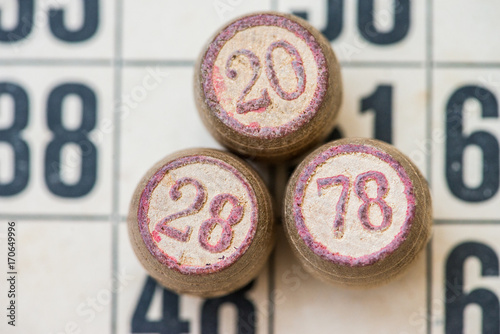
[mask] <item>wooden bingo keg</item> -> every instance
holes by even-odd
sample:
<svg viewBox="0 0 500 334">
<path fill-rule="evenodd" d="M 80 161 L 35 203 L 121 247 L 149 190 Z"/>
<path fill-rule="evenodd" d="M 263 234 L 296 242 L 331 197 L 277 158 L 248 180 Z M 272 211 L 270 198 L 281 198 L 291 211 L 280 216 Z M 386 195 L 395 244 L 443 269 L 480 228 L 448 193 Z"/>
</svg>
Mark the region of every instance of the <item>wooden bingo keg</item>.
<svg viewBox="0 0 500 334">
<path fill-rule="evenodd" d="M 308 156 L 297 168 L 288 184 L 284 208 L 286 234 L 294 252 L 306 269 L 322 280 L 350 286 L 366 286 L 377 285 L 388 281 L 404 271 L 422 249 L 430 237 L 432 222 L 432 209 L 430 193 L 425 180 L 415 165 L 404 155 L 391 145 L 372 139 L 343 139 L 325 144 Z"/>
<path fill-rule="evenodd" d="M 340 68 L 330 44 L 318 31 L 305 21 L 292 15 L 270 12 L 245 15 L 227 24 L 214 35 L 203 50 L 196 66 L 194 80 L 194 90 L 197 107 L 203 121 L 213 136 L 229 149 L 245 156 L 266 160 L 283 160 L 299 154 L 321 142 L 333 129 L 340 104 L 342 92 Z"/>
<path fill-rule="evenodd" d="M 190 149 L 170 155 L 158 163 L 148 171 L 136 189 L 130 207 L 128 219 L 129 235 L 135 252 L 141 263 L 153 278 L 166 287 L 180 293 L 188 293 L 205 297 L 211 297 L 225 294 L 244 286 L 256 276 L 265 264 L 274 243 L 271 200 L 267 189 L 260 177 L 244 162 L 231 154 L 211 149 Z"/>
</svg>

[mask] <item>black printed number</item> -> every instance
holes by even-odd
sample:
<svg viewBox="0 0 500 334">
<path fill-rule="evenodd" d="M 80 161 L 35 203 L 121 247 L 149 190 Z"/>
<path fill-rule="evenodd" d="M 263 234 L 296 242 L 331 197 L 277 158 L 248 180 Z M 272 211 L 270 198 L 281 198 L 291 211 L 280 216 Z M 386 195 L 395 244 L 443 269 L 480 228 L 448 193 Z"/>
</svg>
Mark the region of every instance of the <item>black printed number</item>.
<svg viewBox="0 0 500 334">
<path fill-rule="evenodd" d="M 132 333 L 142 333 L 173 334 L 190 333 L 190 325 L 189 321 L 180 319 L 179 314 L 179 296 L 169 290 L 162 288 L 150 277 L 148 276 L 132 318 L 131 328 Z M 255 308 L 252 302 L 245 297 L 245 293 L 249 291 L 253 286 L 253 282 L 245 287 L 231 294 L 218 298 L 206 299 L 203 303 L 201 311 L 201 334 L 215 334 L 220 333 L 219 322 L 219 311 L 221 306 L 225 304 L 233 304 L 237 309 L 238 314 L 237 329 L 238 334 L 255 334 L 256 315 Z M 154 320 L 147 317 L 148 311 L 152 303 L 156 289 L 162 289 L 162 318 Z"/>
<path fill-rule="evenodd" d="M 22 87 L 12 83 L 0 83 L 0 98 L 5 98 L 9 95 L 13 102 L 13 121 L 11 127 L 4 129 L 0 129 L 0 141 L 9 145 L 13 151 L 14 155 L 14 171 L 12 180 L 6 183 L 0 183 L 0 196 L 12 196 L 18 194 L 25 188 L 28 183 L 29 177 L 29 172 L 30 154 L 28 144 L 21 138 L 21 131 L 28 125 L 29 107 L 28 95 Z"/>
<path fill-rule="evenodd" d="M 378 45 L 385 45 L 394 44 L 402 40 L 407 36 L 410 26 L 410 0 L 395 0 L 392 8 L 386 11 L 393 16 L 393 25 L 391 31 L 381 31 L 377 28 L 375 23 L 376 17 L 374 13 L 376 0 L 358 0 L 357 19 L 357 24 L 359 32 L 364 39 L 371 43 Z M 344 12 L 344 0 L 326 0 L 327 25 L 322 32 L 331 42 L 338 38 L 342 31 L 344 19 L 343 10 Z M 293 11 L 294 14 L 308 20 L 308 12 L 302 11 Z"/>
<path fill-rule="evenodd" d="M 98 0 L 83 0 L 83 13 L 84 17 L 83 24 L 79 29 L 73 30 L 69 30 L 64 23 L 64 9 L 51 9 L 49 13 L 50 21 L 50 29 L 54 36 L 66 42 L 81 42 L 90 39 L 97 31 L 99 19 L 99 4 Z"/>
<path fill-rule="evenodd" d="M 469 99 L 475 99 L 481 105 L 483 118 L 498 118 L 498 102 L 494 95 L 488 90 L 482 87 L 470 85 L 458 88 L 449 98 L 446 109 L 446 158 L 445 166 L 447 183 L 450 190 L 457 198 L 470 202 L 479 202 L 487 200 L 491 198 L 498 192 L 499 186 L 499 144 L 497 139 L 491 133 L 484 131 L 476 131 L 471 134 L 464 135 L 463 130 L 463 110 L 465 101 Z M 474 145 L 482 150 L 483 162 L 482 167 L 482 182 L 478 187 L 472 188 L 468 187 L 464 182 L 463 172 L 464 152 L 469 145 Z"/>
<path fill-rule="evenodd" d="M 464 327 L 464 311 L 467 305 L 474 304 L 480 307 L 482 312 L 482 333 L 500 333 L 500 307 L 497 295 L 491 291 L 484 288 L 478 288 L 466 293 L 464 291 L 464 264 L 466 260 L 471 257 L 475 257 L 481 262 L 481 275 L 484 277 L 499 276 L 499 260 L 496 253 L 489 247 L 483 244 L 475 242 L 467 242 L 457 246 L 450 254 L 446 262 L 446 281 L 445 290 L 446 299 L 445 306 L 445 332 L 448 334 L 463 333 Z"/>
<path fill-rule="evenodd" d="M 343 22 L 344 16 L 343 17 L 344 1 L 342 0 L 327 0 L 326 4 L 327 8 L 326 10 L 327 14 L 327 21 L 326 26 L 321 32 L 327 37 L 329 41 L 335 40 L 340 34 L 342 30 L 343 26 Z M 302 11 L 293 11 L 293 15 L 294 14 L 304 19 L 308 20 L 309 16 L 308 12 Z"/>
<path fill-rule="evenodd" d="M 83 7 L 83 18 L 81 27 L 73 30 L 68 28 L 65 24 L 65 9 L 49 9 L 48 13 L 48 17 L 50 29 L 53 35 L 60 40 L 67 42 L 82 42 L 87 40 L 94 36 L 98 28 L 99 22 L 99 0 L 81 0 Z M 11 43 L 21 41 L 29 36 L 33 29 L 36 11 L 34 5 L 34 0 L 17 0 L 18 8 L 17 23 L 14 28 L 8 30 L 1 26 L 1 18 L 2 12 L 0 7 L 0 42 Z"/>
<path fill-rule="evenodd" d="M 11 43 L 19 41 L 27 37 L 31 33 L 33 26 L 34 0 L 19 0 L 17 5 L 18 10 L 17 23 L 12 29 L 6 30 L 1 24 L 2 20 L 1 19 L 2 12 L 0 8 L 0 42 L 4 42 Z"/>
<path fill-rule="evenodd" d="M 393 85 L 378 85 L 374 91 L 369 95 L 361 99 L 360 104 L 360 113 L 373 112 L 375 117 L 373 137 L 375 138 L 392 144 L 392 132 L 393 96 Z M 343 137 L 342 131 L 337 126 L 332 132 L 326 141 L 336 140 Z"/>
<path fill-rule="evenodd" d="M 245 294 L 253 287 L 253 282 L 243 288 L 231 294 L 222 297 L 205 300 L 202 309 L 201 323 L 202 329 L 201 334 L 213 334 L 220 333 L 222 334 L 219 328 L 219 315 L 220 307 L 225 304 L 233 304 L 237 309 L 238 314 L 237 329 L 236 333 L 241 334 L 254 334 L 255 332 L 256 315 L 255 308 L 252 302 L 245 297 Z"/>
<path fill-rule="evenodd" d="M 49 129 L 53 132 L 54 136 L 52 141 L 47 146 L 45 157 L 45 180 L 48 187 L 52 193 L 59 196 L 72 198 L 84 196 L 89 193 L 95 184 L 97 173 L 97 151 L 95 146 L 87 137 L 87 133 L 93 130 L 96 124 L 96 97 L 93 91 L 89 88 L 81 84 L 72 83 L 74 84 L 63 84 L 53 89 L 49 96 L 47 106 L 47 120 Z M 70 142 L 78 145 L 80 149 L 81 164 L 80 165 L 80 177 L 77 183 L 73 184 L 67 184 L 63 181 L 61 173 L 61 149 Z M 62 122 L 63 107 L 63 102 L 70 95 L 75 95 L 81 100 L 82 108 L 82 117 L 80 127 L 74 130 L 69 130 L 65 128 Z"/>
<path fill-rule="evenodd" d="M 166 289 L 162 289 L 163 293 L 162 298 L 162 318 L 158 320 L 152 320 L 147 318 L 147 313 L 152 302 L 156 289 L 160 288 L 154 279 L 148 276 L 138 303 L 132 318 L 132 323 L 131 325 L 132 333 L 147 333 L 170 334 L 174 334 L 189 333 L 189 321 L 184 321 L 179 319 L 179 296 L 176 294 Z"/>
<path fill-rule="evenodd" d="M 375 115 L 374 136 L 376 139 L 384 141 L 388 143 L 392 143 L 392 95 L 393 87 L 390 85 L 379 85 L 372 94 L 362 99 L 360 111 L 364 113 L 369 111 L 373 111 Z"/>
<path fill-rule="evenodd" d="M 392 131 L 393 95 L 393 85 L 382 84 L 377 86 L 371 94 L 361 99 L 360 104 L 360 113 L 373 112 L 375 117 L 373 136 L 375 138 L 392 144 Z M 344 137 L 343 133 L 339 126 L 337 125 L 324 142 L 327 142 L 340 139 Z M 294 170 L 295 166 L 291 165 L 287 170 L 288 176 L 290 177 Z"/>
<path fill-rule="evenodd" d="M 396 43 L 402 40 L 408 33 L 410 25 L 410 0 L 395 0 L 391 13 L 393 16 L 393 26 L 391 30 L 386 32 L 382 32 L 376 28 L 375 21 L 376 16 L 374 12 L 375 4 L 375 0 L 359 0 L 358 5 L 358 28 L 360 33 L 368 42 L 379 45 L 387 45 Z"/>
<path fill-rule="evenodd" d="M 79 83 L 64 83 L 54 88 L 48 96 L 46 112 L 47 118 L 47 125 L 52 134 L 52 139 L 46 147 L 44 160 L 45 180 L 48 189 L 55 195 L 67 198 L 75 198 L 85 196 L 93 189 L 97 179 L 97 149 L 87 136 L 96 126 L 97 112 L 97 100 L 94 91 L 87 86 Z M 13 161 L 14 171 L 12 179 L 7 182 L 0 183 L 0 196 L 13 196 L 23 191 L 28 184 L 30 173 L 30 150 L 28 145 L 22 137 L 22 132 L 28 124 L 29 112 L 29 98 L 25 90 L 19 85 L 3 81 L 0 85 L 0 98 L 10 97 L 13 102 L 13 122 L 8 128 L 0 129 L 0 143 L 6 143 L 13 151 Z M 63 113 L 70 113 L 74 110 L 63 110 L 65 98 L 72 95 L 79 98 L 82 108 L 82 116 L 79 127 L 75 129 L 67 129 L 63 124 Z M 68 144 L 75 144 L 79 149 L 75 156 L 79 157 L 80 162 L 61 160 L 62 150 Z M 80 172 L 78 181 L 73 184 L 69 184 L 64 181 L 63 171 L 68 170 L 60 167 L 77 168 Z"/>
</svg>

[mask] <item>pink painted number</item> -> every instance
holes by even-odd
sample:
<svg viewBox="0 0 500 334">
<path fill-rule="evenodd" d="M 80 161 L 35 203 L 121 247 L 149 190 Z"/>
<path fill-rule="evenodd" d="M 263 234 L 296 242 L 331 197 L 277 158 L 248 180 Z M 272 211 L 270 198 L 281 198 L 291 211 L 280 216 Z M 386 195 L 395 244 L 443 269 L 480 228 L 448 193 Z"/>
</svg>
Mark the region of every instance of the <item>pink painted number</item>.
<svg viewBox="0 0 500 334">
<path fill-rule="evenodd" d="M 188 226 L 182 231 L 168 225 L 171 221 L 194 214 L 200 211 L 206 200 L 206 192 L 202 184 L 194 178 L 185 177 L 176 181 L 170 190 L 169 194 L 172 200 L 176 201 L 180 199 L 182 196 L 180 189 L 186 185 L 190 184 L 194 186 L 197 192 L 193 203 L 186 209 L 170 215 L 166 217 L 156 224 L 155 229 L 156 231 L 179 241 L 185 242 L 188 240 L 191 233 L 191 227 Z"/>
<path fill-rule="evenodd" d="M 384 197 L 386 196 L 389 189 L 387 179 L 384 174 L 376 171 L 370 171 L 358 175 L 355 182 L 355 191 L 357 195 L 363 202 L 359 209 L 358 214 L 364 228 L 373 231 L 382 231 L 388 228 L 392 221 L 392 208 L 384 201 Z M 383 219 L 381 224 L 378 226 L 371 224 L 368 214 L 368 210 L 371 204 L 377 204 L 381 210 Z M 365 185 L 368 180 L 374 180 L 377 184 L 377 197 L 373 198 L 368 197 L 365 189 Z"/>
<path fill-rule="evenodd" d="M 203 221 L 200 227 L 198 238 L 201 245 L 204 249 L 213 253 L 218 253 L 224 251 L 230 246 L 233 236 L 232 226 L 240 222 L 243 216 L 243 207 L 237 198 L 233 195 L 224 193 L 218 195 L 211 201 L 209 210 L 211 218 Z M 186 209 L 170 215 L 164 218 L 157 223 L 155 227 L 156 231 L 181 242 L 188 242 L 192 230 L 191 226 L 187 226 L 183 231 L 168 225 L 172 221 L 180 218 L 195 214 L 202 209 L 207 197 L 205 187 L 197 180 L 189 177 L 185 177 L 176 181 L 170 190 L 169 194 L 173 201 L 179 200 L 182 196 L 180 189 L 189 184 L 194 186 L 197 192 L 193 203 Z M 209 238 L 214 229 L 218 224 L 222 229 L 222 233 L 218 241 L 214 244 L 210 243 Z M 220 217 L 221 211 L 228 202 L 232 205 L 228 218 L 224 219 Z"/>
<path fill-rule="evenodd" d="M 230 194 L 220 194 L 213 199 L 210 205 L 210 211 L 211 217 L 203 222 L 200 228 L 199 237 L 199 241 L 203 248 L 213 253 L 218 253 L 224 251 L 230 246 L 233 235 L 232 226 L 240 222 L 243 216 L 243 208 L 238 199 L 234 196 Z M 222 233 L 217 243 L 213 244 L 209 243 L 209 237 L 214 229 L 218 224 L 222 229 Z M 224 219 L 219 216 L 226 203 L 230 203 L 232 206 L 231 210 L 227 219 Z"/>
<path fill-rule="evenodd" d="M 358 211 L 358 217 L 363 227 L 370 231 L 384 231 L 392 224 L 392 209 L 384 199 L 389 190 L 387 178 L 381 172 L 375 171 L 368 171 L 357 176 L 354 185 L 354 190 L 356 194 L 363 202 Z M 322 195 L 322 189 L 332 186 L 338 185 L 342 185 L 342 190 L 338 201 L 336 205 L 336 212 L 333 225 L 334 238 L 340 239 L 344 236 L 345 226 L 345 218 L 347 203 L 349 199 L 350 179 L 344 175 L 338 175 L 333 177 L 321 178 L 317 180 L 318 197 Z M 368 213 L 369 209 L 372 204 L 378 205 L 382 213 L 382 223 L 379 225 L 373 225 L 370 221 Z M 368 197 L 365 186 L 369 180 L 374 180 L 377 184 L 377 196 L 373 198 Z"/>
<path fill-rule="evenodd" d="M 244 99 L 250 92 L 259 77 L 261 67 L 259 59 L 252 51 L 243 49 L 233 52 L 228 59 L 226 65 L 226 74 L 229 79 L 237 79 L 237 72 L 231 68 L 234 59 L 239 56 L 242 55 L 246 56 L 249 60 L 253 72 L 251 80 L 246 86 L 237 100 L 236 109 L 236 113 L 243 114 L 253 111 L 264 110 L 269 106 L 271 102 L 268 92 L 266 88 L 262 89 L 260 98 L 255 99 L 245 102 Z"/>
<path fill-rule="evenodd" d="M 283 39 L 272 43 L 268 48 L 266 54 L 266 72 L 267 78 L 271 86 L 280 98 L 288 101 L 296 99 L 305 91 L 306 78 L 305 71 L 302 59 L 297 49 L 291 44 Z M 252 51 L 245 49 L 241 49 L 233 52 L 228 58 L 226 64 L 226 76 L 231 79 L 235 80 L 239 74 L 233 69 L 231 69 L 233 62 L 238 56 L 245 56 L 249 59 L 252 72 L 252 76 L 249 83 L 245 87 L 237 100 L 236 107 L 236 113 L 243 114 L 250 112 L 258 112 L 265 111 L 271 103 L 271 100 L 267 88 L 262 89 L 261 93 L 261 97 L 248 101 L 244 101 L 245 97 L 249 94 L 259 77 L 261 67 L 259 59 Z M 276 72 L 274 67 L 273 52 L 276 48 L 281 48 L 293 58 L 292 65 L 297 81 L 297 86 L 295 90 L 291 92 L 286 92 L 281 86 Z"/>
<path fill-rule="evenodd" d="M 304 92 L 306 80 L 305 72 L 302 59 L 297 49 L 287 41 L 281 40 L 271 44 L 268 49 L 266 55 L 266 69 L 267 77 L 273 89 L 282 99 L 290 101 L 298 98 Z M 292 65 L 297 81 L 297 86 L 296 90 L 290 93 L 284 91 L 279 82 L 274 66 L 273 57 L 272 53 L 276 48 L 281 48 L 294 58 Z"/>
<path fill-rule="evenodd" d="M 343 175 L 339 175 L 333 177 L 321 178 L 317 180 L 318 196 L 321 196 L 321 189 L 338 184 L 342 185 L 342 191 L 336 206 L 336 213 L 333 226 L 334 233 L 334 237 L 339 239 L 343 237 L 345 228 L 345 216 L 347 203 L 348 199 L 350 183 L 349 178 Z"/>
</svg>

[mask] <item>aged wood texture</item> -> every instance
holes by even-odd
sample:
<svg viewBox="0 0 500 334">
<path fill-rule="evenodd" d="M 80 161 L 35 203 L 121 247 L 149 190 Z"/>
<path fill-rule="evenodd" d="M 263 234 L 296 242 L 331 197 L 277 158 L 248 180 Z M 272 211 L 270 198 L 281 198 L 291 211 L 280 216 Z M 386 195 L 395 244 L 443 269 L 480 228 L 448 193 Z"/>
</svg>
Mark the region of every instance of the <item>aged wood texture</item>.
<svg viewBox="0 0 500 334">
<path fill-rule="evenodd" d="M 432 223 L 432 205 L 429 191 L 426 181 L 413 163 L 393 146 L 376 140 L 350 138 L 327 143 L 310 154 L 297 168 L 288 184 L 284 206 L 285 230 L 294 251 L 306 269 L 325 281 L 352 286 L 368 286 L 381 284 L 399 275 L 415 258 L 429 239 Z"/>
<path fill-rule="evenodd" d="M 318 31 L 305 21 L 292 15 L 268 12 L 246 15 L 231 22 L 218 31 L 203 50 L 195 67 L 194 85 L 195 101 L 203 122 L 214 137 L 229 149 L 246 156 L 264 160 L 283 160 L 302 153 L 324 139 L 334 127 L 342 96 L 340 68 L 330 44 Z"/>
<path fill-rule="evenodd" d="M 135 252 L 145 269 L 159 282 L 166 287 L 180 293 L 188 293 L 205 297 L 211 297 L 226 294 L 243 286 L 255 277 L 263 267 L 274 244 L 273 218 L 270 195 L 263 182 L 254 170 L 239 158 L 221 151 L 210 149 L 190 149 L 170 155 L 159 162 L 148 171 L 137 187 L 130 206 L 128 221 L 129 235 Z"/>
</svg>

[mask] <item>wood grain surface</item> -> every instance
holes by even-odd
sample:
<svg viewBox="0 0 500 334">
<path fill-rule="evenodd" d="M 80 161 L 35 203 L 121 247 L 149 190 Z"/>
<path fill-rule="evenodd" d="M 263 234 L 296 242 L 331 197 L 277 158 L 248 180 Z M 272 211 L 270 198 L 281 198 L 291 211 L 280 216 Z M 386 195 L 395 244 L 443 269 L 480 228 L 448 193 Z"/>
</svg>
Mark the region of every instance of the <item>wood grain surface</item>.
<svg viewBox="0 0 500 334">
<path fill-rule="evenodd" d="M 341 101 L 342 91 L 340 68 L 329 42 L 318 31 L 305 21 L 292 15 L 270 12 L 263 12 L 243 16 L 222 27 L 210 40 L 201 53 L 195 68 L 194 91 L 197 108 L 207 128 L 217 140 L 231 150 L 246 156 L 266 160 L 283 160 L 297 155 L 323 140 L 333 128 Z"/>
<path fill-rule="evenodd" d="M 422 249 L 429 238 L 432 224 L 432 206 L 429 190 L 424 178 L 412 162 L 391 145 L 371 139 L 354 138 L 330 142 L 317 149 L 299 165 L 288 184 L 284 207 L 285 227 L 287 236 L 295 253 L 303 265 L 316 276 L 326 281 L 351 286 L 373 286 L 389 281 L 404 271 Z"/>
<path fill-rule="evenodd" d="M 274 244 L 273 219 L 270 195 L 260 177 L 243 161 L 233 155 L 213 149 L 191 149 L 175 153 L 163 159 L 148 171 L 136 189 L 130 207 L 128 222 L 129 234 L 135 252 L 143 266 L 158 282 L 174 291 L 208 297 L 226 294 L 245 285 L 257 275 L 264 265 Z"/>
</svg>

